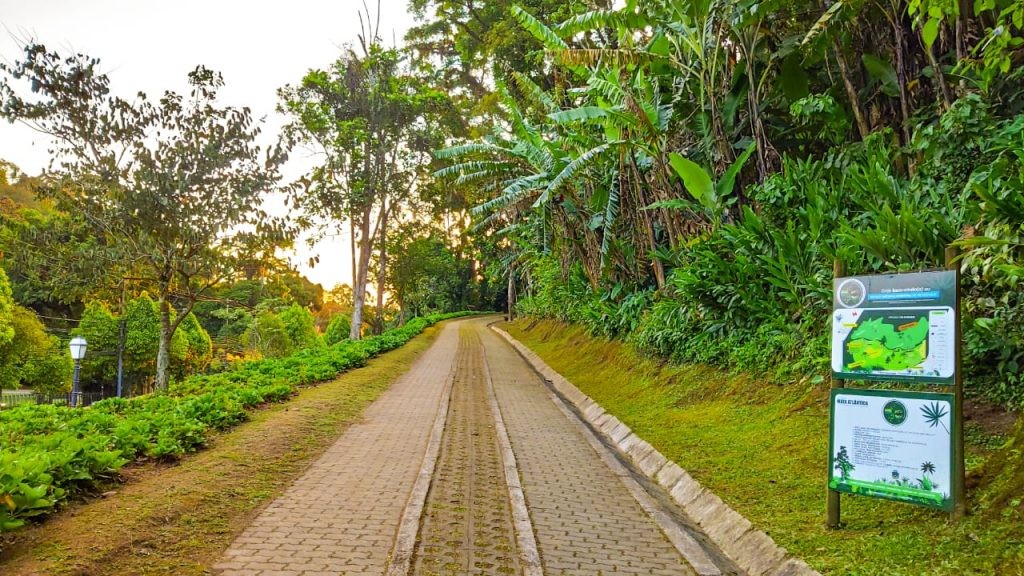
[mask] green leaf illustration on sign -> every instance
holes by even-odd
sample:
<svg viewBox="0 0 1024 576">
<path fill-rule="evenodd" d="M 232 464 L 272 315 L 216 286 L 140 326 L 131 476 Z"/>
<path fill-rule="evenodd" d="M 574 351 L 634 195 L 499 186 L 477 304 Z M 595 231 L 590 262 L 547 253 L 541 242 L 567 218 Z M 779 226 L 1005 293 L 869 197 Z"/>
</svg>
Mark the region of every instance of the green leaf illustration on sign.
<svg viewBox="0 0 1024 576">
<path fill-rule="evenodd" d="M 934 402 L 921 408 L 923 414 L 930 427 L 935 427 L 939 425 L 948 433 L 949 431 L 942 419 L 949 413 L 944 406 L 937 402 Z"/>
</svg>

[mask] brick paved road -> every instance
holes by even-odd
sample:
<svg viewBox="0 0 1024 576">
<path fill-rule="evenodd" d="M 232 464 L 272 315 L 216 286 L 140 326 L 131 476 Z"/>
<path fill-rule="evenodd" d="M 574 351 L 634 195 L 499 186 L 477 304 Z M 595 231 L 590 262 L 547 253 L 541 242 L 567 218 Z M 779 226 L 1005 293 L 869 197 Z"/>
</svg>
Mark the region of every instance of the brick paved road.
<svg viewBox="0 0 1024 576">
<path fill-rule="evenodd" d="M 248 576 L 379 575 L 383 573 L 400 520 L 421 465 L 431 429 L 445 387 L 449 382 L 458 342 L 458 323 L 449 323 L 443 330 L 435 344 L 418 360 L 409 373 L 402 377 L 367 410 L 363 421 L 350 427 L 334 445 L 288 490 L 266 508 L 226 551 L 222 562 L 214 566 L 226 576 Z"/>
<path fill-rule="evenodd" d="M 266 576 L 336 574 L 385 574 L 393 550 L 401 568 L 407 561 L 412 574 L 514 574 L 535 566 L 538 550 L 544 574 L 603 576 L 615 574 L 689 575 L 695 573 L 583 435 L 583 431 L 554 404 L 543 381 L 509 345 L 485 327 L 492 317 L 448 323 L 437 341 L 404 376 L 366 412 L 365 421 L 352 427 L 284 494 L 265 509 L 225 553 L 216 569 L 226 576 Z M 507 478 L 511 478 L 515 503 L 510 507 Z M 499 410 L 504 425 L 496 428 L 493 410 Z M 395 536 L 416 533 L 415 551 L 409 538 Z M 421 487 L 412 490 L 423 467 Z M 434 420 L 447 422 L 443 433 Z M 510 443 L 514 458 L 503 451 Z M 429 491 L 421 489 L 431 477 Z M 528 515 L 521 504 L 524 494 Z M 519 469 L 507 468 L 513 460 Z"/>
<path fill-rule="evenodd" d="M 693 573 L 653 520 L 647 516 L 622 483 L 551 400 L 540 378 L 507 343 L 491 332 L 481 330 L 496 393 L 518 462 L 524 489 L 546 575 L 646 574 L 676 575 Z"/>
</svg>

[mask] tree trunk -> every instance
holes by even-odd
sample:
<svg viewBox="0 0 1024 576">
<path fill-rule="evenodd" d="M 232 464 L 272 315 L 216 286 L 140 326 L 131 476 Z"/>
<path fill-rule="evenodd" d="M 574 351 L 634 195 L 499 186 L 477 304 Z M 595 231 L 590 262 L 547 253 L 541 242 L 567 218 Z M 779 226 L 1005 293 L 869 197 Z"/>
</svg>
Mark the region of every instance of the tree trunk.
<svg viewBox="0 0 1024 576">
<path fill-rule="evenodd" d="M 840 73 L 855 119 L 861 139 L 864 140 L 870 134 L 870 130 L 861 107 L 857 90 L 850 76 L 850 71 L 841 47 L 837 40 L 833 40 L 833 48 Z"/>
<path fill-rule="evenodd" d="M 957 16 L 955 26 L 955 48 L 957 59 L 957 64 L 960 64 L 968 55 L 966 36 L 967 32 L 968 16 L 972 12 L 973 8 L 972 3 L 968 0 L 957 0 L 958 6 Z"/>
<path fill-rule="evenodd" d="M 355 285 L 353 289 L 353 310 L 350 334 L 350 339 L 357 340 L 361 338 L 361 332 L 365 302 L 365 295 L 368 276 L 368 270 L 373 240 L 370 234 L 370 223 L 371 215 L 370 208 L 366 208 L 361 215 L 361 220 L 359 224 L 360 234 L 359 254 L 355 276 Z"/>
<path fill-rule="evenodd" d="M 384 303 L 384 288 L 386 277 L 387 256 L 386 239 L 386 235 L 388 219 L 388 209 L 385 207 L 380 221 L 379 252 L 380 253 L 376 287 L 376 307 L 377 321 L 375 324 L 375 334 L 383 333 L 384 325 L 383 307 Z"/>
<path fill-rule="evenodd" d="M 910 115 L 908 95 L 906 90 L 907 78 L 905 58 L 905 40 L 902 26 L 900 5 L 896 4 L 893 8 L 893 13 L 890 20 L 894 36 L 894 51 L 901 115 L 900 132 L 903 138 L 902 143 L 906 146 L 910 141 Z"/>
<path fill-rule="evenodd" d="M 351 286 L 354 288 L 356 284 L 357 276 L 357 272 L 356 241 L 356 235 L 354 219 L 350 218 L 349 217 L 350 240 L 350 252 L 352 269 L 352 282 Z"/>
<path fill-rule="evenodd" d="M 943 111 L 947 111 L 950 107 L 952 102 L 952 95 L 939 64 L 934 54 L 934 47 L 924 46 L 924 50 L 931 66 L 938 91 L 941 97 L 941 101 L 943 105 Z"/>
<path fill-rule="evenodd" d="M 753 60 L 751 51 L 746 51 L 746 60 L 745 65 L 748 83 L 748 107 L 751 118 L 751 126 L 756 148 L 757 158 L 758 182 L 763 182 L 767 177 L 768 166 L 767 161 L 767 140 L 761 117 L 757 83 L 753 67 Z"/>
<path fill-rule="evenodd" d="M 511 322 L 514 318 L 514 310 L 516 294 L 515 290 L 514 267 L 510 266 L 508 273 L 507 302 L 507 319 Z"/>
<path fill-rule="evenodd" d="M 169 374 L 170 348 L 174 327 L 171 322 L 171 308 L 166 294 L 159 299 L 159 312 L 161 324 L 156 367 L 156 379 L 155 388 L 158 393 L 162 393 L 167 391 L 169 386 Z"/>
</svg>

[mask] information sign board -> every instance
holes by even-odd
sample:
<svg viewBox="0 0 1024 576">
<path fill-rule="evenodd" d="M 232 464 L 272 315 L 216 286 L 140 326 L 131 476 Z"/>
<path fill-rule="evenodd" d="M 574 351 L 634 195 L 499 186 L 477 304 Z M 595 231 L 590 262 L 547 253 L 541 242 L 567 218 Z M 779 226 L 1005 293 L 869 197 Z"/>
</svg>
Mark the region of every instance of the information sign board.
<svg viewBox="0 0 1024 576">
<path fill-rule="evenodd" d="M 830 472 L 829 486 L 832 490 L 905 502 L 949 511 L 953 510 L 953 447 L 952 440 L 954 395 L 880 390 L 836 389 L 831 393 Z"/>
<path fill-rule="evenodd" d="M 954 384 L 957 348 L 956 275 L 953 270 L 915 273 L 835 278 L 832 323 L 832 372 L 837 379 L 888 380 Z"/>
</svg>

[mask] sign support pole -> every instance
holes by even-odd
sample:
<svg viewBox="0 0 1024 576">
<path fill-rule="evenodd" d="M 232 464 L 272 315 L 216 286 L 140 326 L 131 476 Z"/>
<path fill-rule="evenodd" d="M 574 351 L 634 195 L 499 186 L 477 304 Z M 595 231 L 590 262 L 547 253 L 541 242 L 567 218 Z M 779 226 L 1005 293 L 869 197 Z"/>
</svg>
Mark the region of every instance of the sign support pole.
<svg viewBox="0 0 1024 576">
<path fill-rule="evenodd" d="M 840 527 L 841 508 L 839 492 L 828 487 L 827 490 L 827 514 L 826 527 L 832 529 L 836 529 Z M 837 257 L 833 264 L 833 275 L 835 279 L 846 276 L 846 263 Z M 831 389 L 844 388 L 846 384 L 844 380 L 833 377 L 831 379 Z M 826 485 L 827 487 L 831 474 L 831 469 L 826 473 Z"/>
<path fill-rule="evenodd" d="M 955 503 L 950 518 L 957 519 L 963 518 L 966 512 L 965 484 L 966 482 L 963 420 L 963 406 L 964 392 L 962 370 L 962 334 L 960 316 L 961 311 L 960 266 L 957 260 L 960 253 L 958 247 L 948 245 L 945 251 L 945 263 L 947 269 L 955 272 L 956 281 L 955 286 L 955 311 L 957 319 L 955 341 L 955 369 L 952 442 L 954 447 L 953 477 L 954 483 L 952 496 Z"/>
</svg>

